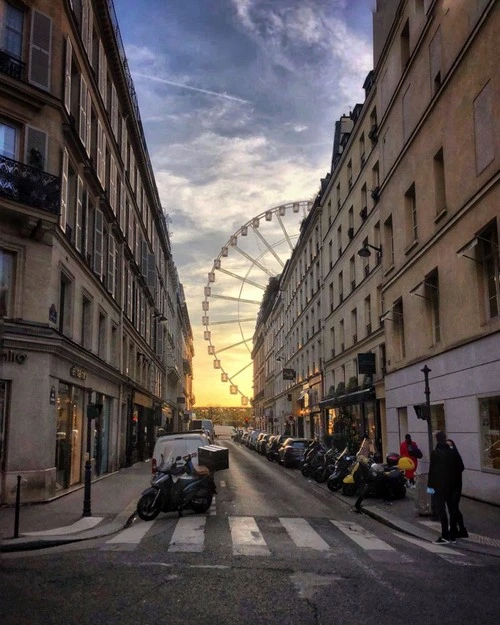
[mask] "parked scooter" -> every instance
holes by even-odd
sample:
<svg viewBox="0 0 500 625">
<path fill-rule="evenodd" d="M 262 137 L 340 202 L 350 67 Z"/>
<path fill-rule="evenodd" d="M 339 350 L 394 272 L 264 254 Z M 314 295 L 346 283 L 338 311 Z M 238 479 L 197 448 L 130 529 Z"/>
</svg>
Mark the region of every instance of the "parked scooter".
<svg viewBox="0 0 500 625">
<path fill-rule="evenodd" d="M 344 478 L 348 475 L 353 467 L 353 464 L 356 460 L 356 456 L 348 453 L 350 452 L 347 446 L 336 460 L 333 472 L 330 475 L 327 480 L 327 485 L 330 490 L 336 492 L 342 488 Z"/>
<path fill-rule="evenodd" d="M 205 512 L 211 507 L 213 495 L 217 492 L 213 476 L 207 467 L 202 466 L 194 467 L 191 458 L 191 453 L 181 458 L 179 455 L 169 468 L 165 469 L 161 465 L 151 480 L 151 487 L 143 492 L 137 506 L 137 514 L 142 520 L 147 521 L 155 519 L 161 511 L 166 512 L 177 511 L 180 517 L 183 510 L 190 508 L 197 513 Z"/>
<path fill-rule="evenodd" d="M 385 500 L 390 500 L 404 498 L 406 494 L 406 481 L 404 473 L 406 466 L 407 458 L 402 458 L 397 454 L 389 454 L 386 459 L 387 463 L 376 462 L 374 456 L 367 458 L 360 456 L 354 465 L 351 472 L 343 479 L 342 493 L 347 496 L 351 496 L 362 491 L 362 498 L 367 496 L 383 498 Z"/>
<path fill-rule="evenodd" d="M 305 452 L 301 464 L 301 472 L 304 477 L 311 477 L 313 474 L 317 466 L 319 466 L 326 451 L 326 449 L 317 440 L 313 440 Z"/>
<path fill-rule="evenodd" d="M 333 472 L 335 468 L 336 461 L 340 453 L 333 447 L 326 451 L 320 460 L 313 473 L 314 479 L 319 483 L 323 483 L 327 481 L 329 477 Z"/>
</svg>

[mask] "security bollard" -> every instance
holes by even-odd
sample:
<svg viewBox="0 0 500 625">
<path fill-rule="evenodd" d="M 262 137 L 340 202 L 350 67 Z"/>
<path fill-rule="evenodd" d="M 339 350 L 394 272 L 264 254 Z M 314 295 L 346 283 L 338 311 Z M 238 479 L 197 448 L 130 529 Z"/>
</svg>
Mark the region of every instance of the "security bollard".
<svg viewBox="0 0 500 625">
<path fill-rule="evenodd" d="M 18 538 L 19 534 L 19 520 L 20 504 L 21 482 L 22 478 L 21 475 L 18 475 L 17 478 L 16 494 L 15 511 L 15 519 L 14 534 L 14 538 Z"/>
</svg>

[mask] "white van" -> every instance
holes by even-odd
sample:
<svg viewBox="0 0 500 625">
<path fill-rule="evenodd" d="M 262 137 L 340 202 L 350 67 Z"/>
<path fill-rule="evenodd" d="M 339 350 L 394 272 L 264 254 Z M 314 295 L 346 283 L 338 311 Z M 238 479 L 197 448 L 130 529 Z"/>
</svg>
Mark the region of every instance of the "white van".
<svg viewBox="0 0 500 625">
<path fill-rule="evenodd" d="M 173 463 L 178 456 L 182 457 L 188 454 L 192 454 L 192 461 L 194 466 L 198 466 L 198 448 L 210 444 L 208 437 L 205 434 L 197 432 L 182 432 L 174 434 L 169 434 L 159 437 L 155 444 L 152 460 L 152 472 L 155 473 L 161 465 L 168 467 Z"/>
<path fill-rule="evenodd" d="M 209 434 L 210 441 L 213 442 L 215 437 L 214 426 L 212 420 L 208 419 L 195 419 L 197 418 L 191 420 L 190 425 L 190 430 L 196 430 L 200 429 L 207 430 Z"/>
</svg>

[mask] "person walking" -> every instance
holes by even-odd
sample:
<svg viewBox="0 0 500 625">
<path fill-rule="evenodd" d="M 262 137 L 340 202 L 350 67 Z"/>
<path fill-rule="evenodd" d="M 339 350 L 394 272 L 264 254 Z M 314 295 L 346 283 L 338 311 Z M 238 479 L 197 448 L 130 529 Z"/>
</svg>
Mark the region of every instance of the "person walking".
<svg viewBox="0 0 500 625">
<path fill-rule="evenodd" d="M 414 465 L 414 469 L 407 469 L 405 472 L 405 476 L 411 488 L 415 488 L 415 475 L 418 465 L 418 460 L 423 455 L 417 444 L 412 439 L 410 434 L 405 434 L 405 440 L 400 443 L 400 456 L 407 457 L 411 459 Z"/>
<path fill-rule="evenodd" d="M 455 443 L 452 439 L 447 439 L 447 444 L 456 456 L 457 464 L 456 483 L 453 488 L 453 493 L 452 497 L 455 510 L 456 527 L 455 532 L 457 538 L 468 538 L 468 532 L 464 524 L 463 516 L 460 510 L 460 502 L 462 491 L 462 476 L 464 469 L 464 463 Z"/>
<path fill-rule="evenodd" d="M 431 453 L 427 489 L 428 494 L 433 495 L 437 514 L 441 523 L 441 536 L 434 542 L 438 544 L 456 543 L 456 530 L 457 526 L 456 511 L 454 500 L 454 493 L 457 482 L 457 476 L 460 472 L 458 457 L 448 444 L 446 435 L 442 430 L 436 433 L 437 445 Z M 451 518 L 448 523 L 448 513 Z"/>
</svg>

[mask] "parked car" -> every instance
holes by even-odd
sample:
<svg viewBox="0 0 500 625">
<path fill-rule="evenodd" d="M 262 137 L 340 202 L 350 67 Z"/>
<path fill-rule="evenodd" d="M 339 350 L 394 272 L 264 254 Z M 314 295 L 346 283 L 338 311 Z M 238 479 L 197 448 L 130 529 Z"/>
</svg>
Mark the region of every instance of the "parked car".
<svg viewBox="0 0 500 625">
<path fill-rule="evenodd" d="M 265 455 L 267 446 L 267 442 L 269 439 L 271 435 L 270 433 L 261 433 L 258 438 L 256 444 L 256 450 L 259 454 L 264 455 Z"/>
<path fill-rule="evenodd" d="M 284 467 L 299 467 L 304 453 L 312 439 L 299 438 L 287 438 L 283 443 L 278 452 L 278 460 Z"/>
<path fill-rule="evenodd" d="M 251 449 L 255 450 L 258 437 L 261 432 L 260 430 L 253 430 L 249 435 L 247 439 L 246 444 L 249 449 Z"/>
</svg>

